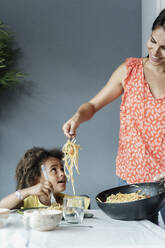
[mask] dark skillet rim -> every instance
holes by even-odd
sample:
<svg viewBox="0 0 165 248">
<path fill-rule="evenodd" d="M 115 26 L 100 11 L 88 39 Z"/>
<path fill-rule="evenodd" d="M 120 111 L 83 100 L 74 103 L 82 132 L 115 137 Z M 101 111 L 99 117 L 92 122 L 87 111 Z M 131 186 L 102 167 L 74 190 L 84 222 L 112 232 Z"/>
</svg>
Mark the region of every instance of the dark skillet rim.
<svg viewBox="0 0 165 248">
<path fill-rule="evenodd" d="M 104 205 L 115 205 L 132 204 L 136 203 L 140 201 L 140 202 L 148 200 L 151 200 L 152 198 L 157 197 L 165 193 L 165 188 L 164 191 L 152 196 L 148 198 L 136 200 L 135 201 L 119 202 L 114 203 L 106 202 L 108 203 L 104 202 L 99 202 L 101 201 L 97 200 L 97 197 L 98 199 L 100 194 L 104 194 L 106 192 L 110 190 L 114 190 L 118 188 L 119 188 L 123 187 L 122 188 L 130 186 L 130 187 L 135 186 L 135 187 L 138 186 L 146 184 L 160 184 L 160 182 L 158 181 L 156 182 L 151 182 L 132 184 L 127 185 L 119 186 L 112 188 L 110 188 L 101 192 L 96 195 L 95 199 L 97 203 Z"/>
</svg>

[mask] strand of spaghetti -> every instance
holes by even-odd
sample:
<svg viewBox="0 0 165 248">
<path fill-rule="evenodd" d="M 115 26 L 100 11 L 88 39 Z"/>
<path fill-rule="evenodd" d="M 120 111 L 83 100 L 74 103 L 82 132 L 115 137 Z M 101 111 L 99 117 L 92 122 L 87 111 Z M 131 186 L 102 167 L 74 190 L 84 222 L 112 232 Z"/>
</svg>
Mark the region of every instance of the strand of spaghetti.
<svg viewBox="0 0 165 248">
<path fill-rule="evenodd" d="M 79 147 L 76 146 L 75 149 L 76 150 L 75 155 L 76 153 L 75 158 L 75 162 L 74 162 L 77 173 L 80 174 L 78 167 L 79 151 Z"/>
<path fill-rule="evenodd" d="M 71 181 L 72 186 L 73 190 L 74 195 L 75 193 L 74 181 L 73 172 L 74 166 L 78 174 L 80 174 L 79 171 L 78 165 L 79 155 L 79 150 L 80 146 L 79 145 L 75 143 L 75 139 L 71 140 L 73 141 L 67 140 L 67 141 L 64 145 L 62 149 L 62 150 L 64 154 L 64 171 L 69 182 L 70 179 Z"/>
</svg>

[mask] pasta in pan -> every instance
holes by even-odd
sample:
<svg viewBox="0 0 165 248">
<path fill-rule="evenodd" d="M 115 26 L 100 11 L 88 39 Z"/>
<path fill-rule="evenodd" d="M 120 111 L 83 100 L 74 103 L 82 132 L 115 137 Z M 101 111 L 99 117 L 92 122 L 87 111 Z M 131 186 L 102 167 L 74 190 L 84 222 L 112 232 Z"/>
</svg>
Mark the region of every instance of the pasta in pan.
<svg viewBox="0 0 165 248">
<path fill-rule="evenodd" d="M 73 190 L 74 196 L 75 194 L 74 180 L 73 173 L 74 166 L 78 174 L 80 174 L 79 171 L 78 165 L 79 155 L 79 150 L 80 146 L 79 145 L 74 142 L 76 142 L 75 139 L 71 139 L 73 140 L 67 140 L 67 141 L 64 145 L 62 149 L 62 150 L 64 154 L 64 159 L 63 157 L 64 163 L 64 171 L 66 176 L 69 182 L 70 179 L 71 181 Z"/>
<path fill-rule="evenodd" d="M 106 202 L 107 203 L 113 203 L 128 202 L 144 199 L 151 197 L 145 194 L 139 194 L 141 190 L 137 191 L 139 192 L 129 193 L 120 193 L 120 192 L 116 194 L 111 194 L 111 195 L 107 197 Z"/>
</svg>

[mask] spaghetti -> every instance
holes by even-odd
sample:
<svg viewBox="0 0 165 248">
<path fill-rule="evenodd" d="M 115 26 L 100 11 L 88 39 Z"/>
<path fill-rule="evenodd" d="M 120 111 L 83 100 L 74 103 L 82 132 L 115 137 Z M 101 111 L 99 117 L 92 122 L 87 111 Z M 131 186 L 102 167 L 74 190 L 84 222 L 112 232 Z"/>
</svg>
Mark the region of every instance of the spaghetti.
<svg viewBox="0 0 165 248">
<path fill-rule="evenodd" d="M 144 199 L 151 197 L 145 194 L 139 194 L 140 190 L 138 192 L 132 193 L 123 193 L 125 194 L 118 192 L 120 193 L 115 194 L 111 194 L 111 195 L 107 197 L 106 202 L 107 203 L 115 203 L 128 202 Z"/>
<path fill-rule="evenodd" d="M 69 182 L 70 179 L 71 181 L 73 190 L 74 196 L 75 194 L 74 180 L 73 173 L 74 166 L 78 174 L 80 174 L 79 171 L 78 166 L 79 154 L 79 150 L 80 146 L 74 142 L 76 142 L 76 140 L 74 139 L 70 140 L 67 140 L 67 141 L 64 145 L 62 149 L 62 150 L 64 154 L 64 159 L 63 157 L 64 163 L 64 171 L 66 176 Z"/>
<path fill-rule="evenodd" d="M 59 210 L 63 211 L 63 205 L 62 205 L 58 203 L 54 203 L 49 207 L 45 209 L 50 210 Z"/>
</svg>

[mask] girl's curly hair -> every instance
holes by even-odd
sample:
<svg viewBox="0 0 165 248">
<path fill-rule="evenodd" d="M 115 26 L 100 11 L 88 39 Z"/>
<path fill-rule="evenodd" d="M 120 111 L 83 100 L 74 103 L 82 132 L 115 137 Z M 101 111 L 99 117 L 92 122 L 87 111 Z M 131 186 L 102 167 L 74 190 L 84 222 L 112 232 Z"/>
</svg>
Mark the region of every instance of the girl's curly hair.
<svg viewBox="0 0 165 248">
<path fill-rule="evenodd" d="M 61 160 L 61 164 L 62 163 L 63 153 L 60 148 L 56 148 L 48 150 L 41 147 L 34 147 L 26 151 L 19 163 L 17 164 L 16 171 L 16 179 L 17 183 L 16 190 L 26 188 L 34 185 L 37 178 L 41 176 L 41 166 L 44 161 L 51 157 L 57 158 L 57 159 Z"/>
</svg>

